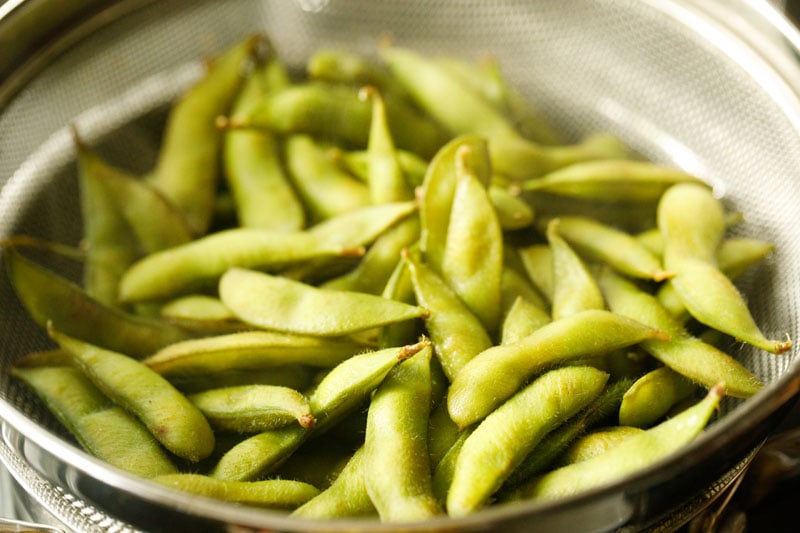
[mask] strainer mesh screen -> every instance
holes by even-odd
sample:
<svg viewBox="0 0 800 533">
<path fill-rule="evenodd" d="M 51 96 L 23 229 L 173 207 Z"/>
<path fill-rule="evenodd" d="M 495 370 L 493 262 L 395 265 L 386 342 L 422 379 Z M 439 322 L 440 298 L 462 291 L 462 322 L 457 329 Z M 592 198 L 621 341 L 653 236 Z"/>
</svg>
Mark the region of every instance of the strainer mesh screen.
<svg viewBox="0 0 800 533">
<path fill-rule="evenodd" d="M 98 31 L 55 59 L 0 114 L 0 179 L 7 180 L 0 199 L 0 237 L 21 232 L 76 245 L 81 235 L 72 145 L 66 126 L 72 122 L 112 162 L 141 173 L 149 169 L 155 157 L 164 106 L 200 73 L 199 60 L 255 31 L 266 31 L 283 59 L 296 68 L 319 47 L 343 48 L 373 54 L 379 37 L 389 35 L 395 43 L 429 53 L 475 58 L 492 53 L 515 85 L 573 141 L 592 131 L 611 130 L 646 157 L 682 167 L 712 182 L 728 203 L 748 216 L 737 232 L 775 241 L 778 253 L 741 281 L 756 317 L 770 336 L 797 338 L 799 232 L 795 207 L 800 204 L 800 136 L 770 84 L 781 82 L 735 43 L 708 41 L 685 22 L 694 20 L 681 9 L 658 9 L 659 1 L 581 0 L 406 1 L 402 2 L 342 1 L 213 0 L 209 1 L 140 2 L 143 7 Z M 12 360 L 29 351 L 49 346 L 39 329 L 30 323 L 3 275 L 0 284 L 0 397 L 34 419 L 55 427 L 27 390 L 8 380 L 5 369 Z M 773 356 L 737 347 L 739 358 L 768 383 L 788 370 L 793 355 Z M 66 261 L 57 266 L 77 277 L 77 266 Z"/>
</svg>

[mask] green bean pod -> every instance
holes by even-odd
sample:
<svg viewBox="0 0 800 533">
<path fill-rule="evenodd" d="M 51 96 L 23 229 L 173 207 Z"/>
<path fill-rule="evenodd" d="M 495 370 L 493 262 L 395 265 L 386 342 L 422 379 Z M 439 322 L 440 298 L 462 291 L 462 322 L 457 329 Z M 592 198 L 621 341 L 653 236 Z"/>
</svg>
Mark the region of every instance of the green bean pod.
<svg viewBox="0 0 800 533">
<path fill-rule="evenodd" d="M 184 94 L 171 109 L 165 129 L 161 150 L 150 181 L 170 199 L 185 215 L 190 228 L 195 235 L 202 235 L 208 230 L 211 219 L 218 178 L 219 156 L 223 134 L 215 125 L 216 117 L 227 113 L 239 91 L 246 62 L 253 59 L 264 38 L 260 36 L 251 36 L 227 50 L 213 61 L 204 77 Z"/>
<path fill-rule="evenodd" d="M 699 178 L 678 169 L 646 162 L 624 159 L 603 159 L 603 160 L 579 162 L 554 171 L 542 177 L 526 181 L 522 186 L 525 191 L 534 192 L 542 192 L 582 199 L 587 199 L 605 202 L 656 202 L 668 188 L 677 183 L 704 184 Z"/>
<path fill-rule="evenodd" d="M 176 468 L 164 450 L 140 421 L 121 408 L 115 405 L 76 368 L 69 366 L 52 366 L 24 367 L 16 366 L 11 369 L 12 375 L 28 384 L 42 400 L 46 406 L 77 440 L 86 451 L 117 468 L 148 478 L 178 472 Z"/>
<path fill-rule="evenodd" d="M 271 479 L 249 482 L 217 479 L 201 474 L 181 473 L 177 474 L 158 476 L 154 481 L 178 490 L 198 495 L 241 504 L 278 509 L 293 509 L 305 503 L 319 494 L 319 489 L 307 483 L 284 479 Z"/>
<path fill-rule="evenodd" d="M 364 474 L 367 491 L 382 521 L 390 522 L 423 520 L 443 512 L 433 494 L 431 482 L 431 466 L 426 447 L 428 422 L 431 399 L 431 378 L 430 369 L 432 350 L 428 347 L 392 369 L 375 392 L 369 407 L 364 448 Z"/>
<path fill-rule="evenodd" d="M 297 334 L 325 336 L 341 336 L 427 315 L 425 308 L 387 299 L 380 296 L 358 292 L 324 289 L 288 279 L 252 270 L 234 268 L 227 271 L 220 280 L 219 291 L 222 301 L 244 322 L 262 328 Z"/>
<path fill-rule="evenodd" d="M 681 413 L 658 425 L 628 439 L 609 451 L 594 458 L 560 468 L 531 480 L 518 488 L 513 499 L 529 499 L 546 500 L 568 496 L 621 479 L 625 476 L 644 468 L 672 454 L 696 438 L 705 428 L 719 404 L 720 399 L 724 394 L 723 386 L 714 386 L 703 400 Z"/>
<path fill-rule="evenodd" d="M 315 420 L 307 400 L 303 394 L 291 388 L 266 385 L 243 385 L 241 386 L 218 388 L 190 395 L 189 399 L 205 416 L 213 428 L 241 433 L 252 433 L 285 426 L 295 422 L 305 428 L 313 427 Z"/>
<path fill-rule="evenodd" d="M 641 343 L 641 347 L 665 365 L 694 382 L 709 388 L 720 382 L 725 383 L 726 393 L 733 396 L 746 398 L 751 396 L 763 387 L 762 382 L 745 367 L 728 354 L 688 334 L 683 327 L 660 303 L 654 296 L 640 289 L 633 283 L 606 269 L 600 277 L 600 283 L 610 309 L 615 312 L 670 333 L 669 341 L 655 340 L 646 340 Z"/>
<path fill-rule="evenodd" d="M 410 272 L 417 300 L 420 305 L 428 310 L 428 314 L 425 318 L 425 326 L 434 346 L 435 354 L 451 382 L 471 358 L 492 346 L 491 338 L 480 321 L 460 299 L 447 283 L 430 268 L 408 252 L 404 258 Z"/>
<path fill-rule="evenodd" d="M 203 414 L 181 393 L 162 377 L 142 363 L 122 354 L 97 347 L 59 332 L 51 327 L 47 332 L 62 348 L 70 353 L 92 382 L 113 401 L 139 418 L 158 441 L 174 454 L 190 461 L 196 462 L 210 455 L 214 447 L 214 434 Z"/>
<path fill-rule="evenodd" d="M 252 370 L 277 367 L 288 364 L 300 364 L 318 367 L 333 367 L 364 349 L 366 345 L 349 338 L 325 338 L 294 335 L 271 331 L 245 331 L 223 335 L 194 339 L 166 346 L 143 361 L 148 367 L 170 379 L 182 376 L 209 376 L 230 370 Z"/>
<path fill-rule="evenodd" d="M 448 406 L 451 417 L 461 427 L 465 427 L 484 418 L 504 401 L 518 391 L 527 380 L 550 366 L 583 358 L 598 357 L 617 349 L 654 338 L 668 339 L 668 335 L 664 332 L 618 314 L 602 310 L 587 310 L 552 322 L 540 328 L 530 335 L 514 343 L 492 347 L 480 353 L 467 363 L 451 384 L 448 396 Z"/>
<path fill-rule="evenodd" d="M 352 517 L 370 517 L 377 516 L 377 512 L 366 488 L 364 472 L 364 449 L 362 445 L 352 456 L 341 472 L 330 486 L 315 497 L 293 511 L 292 516 L 300 518 L 319 520 Z"/>
<path fill-rule="evenodd" d="M 503 262 L 503 247 L 502 228 L 488 194 L 479 174 L 488 163 L 473 161 L 481 156 L 482 151 L 474 151 L 469 145 L 458 149 L 455 155 L 456 181 L 441 267 L 443 278 L 473 313 L 490 333 L 497 331 L 500 322 L 501 290 Z"/>
<path fill-rule="evenodd" d="M 367 186 L 344 171 L 340 167 L 331 157 L 327 148 L 307 135 L 296 134 L 289 137 L 285 145 L 285 154 L 286 164 L 293 183 L 314 221 L 324 220 L 370 204 L 370 191 Z"/>
<path fill-rule="evenodd" d="M 225 179 L 231 193 L 236 208 L 237 222 L 244 227 L 254 227 L 280 231 L 296 231 L 302 229 L 306 223 L 304 208 L 291 184 L 281 161 L 281 151 L 277 140 L 269 131 L 233 130 L 224 133 L 222 159 Z M 264 94 L 277 90 L 289 84 L 288 75 L 279 60 L 272 56 L 256 67 L 244 83 L 232 109 L 232 120 L 238 120 L 249 113 L 249 109 L 258 103 Z"/>
<path fill-rule="evenodd" d="M 118 352 L 125 352 L 134 357 L 144 357 L 167 345 L 190 338 L 191 334 L 181 327 L 162 321 L 140 317 L 105 305 L 87 295 L 83 289 L 57 274 L 25 258 L 13 247 L 6 247 L 4 251 L 6 271 L 19 298 L 37 324 L 45 329 L 50 321 L 55 328 L 69 335 Z"/>
<path fill-rule="evenodd" d="M 647 373 L 639 378 L 624 395 L 619 412 L 619 421 L 620 425 L 642 428 L 650 427 L 670 411 L 672 407 L 683 399 L 691 395 L 695 390 L 694 384 L 680 374 L 667 367 L 661 367 Z"/>
<path fill-rule="evenodd" d="M 557 427 L 585 407 L 601 394 L 609 375 L 591 367 L 572 366 L 549 371 L 539 377 L 507 401 L 479 424 L 465 441 L 457 459 L 450 488 L 447 497 L 447 513 L 452 516 L 463 516 L 474 512 L 486 504 L 491 495 L 498 490 L 511 472 L 541 440 L 543 436 Z"/>
<path fill-rule="evenodd" d="M 551 315 L 554 321 L 586 310 L 606 308 L 603 296 L 596 282 L 581 257 L 576 253 L 568 242 L 560 236 L 560 219 L 553 219 L 547 225 L 546 236 L 552 252 L 552 271 L 557 274 L 554 278 L 552 305 Z"/>
</svg>

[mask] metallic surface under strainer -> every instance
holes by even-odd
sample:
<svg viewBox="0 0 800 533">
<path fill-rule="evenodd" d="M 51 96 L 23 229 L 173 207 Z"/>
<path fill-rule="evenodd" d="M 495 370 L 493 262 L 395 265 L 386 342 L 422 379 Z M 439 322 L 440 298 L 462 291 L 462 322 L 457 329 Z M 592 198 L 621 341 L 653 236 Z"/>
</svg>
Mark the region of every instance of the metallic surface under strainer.
<svg viewBox="0 0 800 533">
<path fill-rule="evenodd" d="M 200 60 L 254 31 L 266 31 L 285 61 L 298 68 L 312 51 L 327 45 L 373 54 L 378 37 L 388 33 L 396 43 L 425 52 L 475 58 L 487 53 L 497 56 L 510 80 L 571 138 L 599 130 L 612 131 L 647 158 L 681 167 L 708 180 L 731 207 L 748 215 L 737 232 L 775 241 L 778 252 L 741 282 L 755 316 L 769 335 L 799 339 L 800 228 L 795 210 L 800 201 L 800 73 L 791 56 L 799 41 L 791 30 L 774 27 L 780 16 L 754 0 L 730 2 L 699 0 L 529 0 L 377 2 L 373 0 L 230 0 L 85 2 L 83 10 L 64 8 L 60 1 L 0 2 L 0 77 L 0 237 L 22 233 L 73 244 L 81 237 L 74 158 L 68 124 L 76 124 L 84 137 L 112 162 L 142 173 L 153 164 L 166 105 L 201 73 Z M 45 336 L 26 316 L 2 272 L 0 283 L 0 415 L 3 424 L 0 458 L 26 490 L 69 528 L 82 531 L 163 530 L 235 530 L 231 524 L 268 530 L 373 530 L 391 527 L 370 523 L 318 524 L 289 520 L 278 514 L 179 494 L 109 467 L 82 452 L 27 389 L 7 377 L 6 367 L 22 354 L 51 345 Z M 800 365 L 795 352 L 776 356 L 737 346 L 734 354 L 768 384 L 764 391 L 747 402 L 725 401 L 720 417 L 698 441 L 675 457 L 621 483 L 557 503 L 501 506 L 462 520 L 435 521 L 403 529 L 510 530 L 600 530 L 651 527 L 660 515 L 687 499 L 712 499 L 742 467 L 779 419 L 800 380 Z M 754 26 L 737 9 L 749 9 L 761 15 L 770 32 Z M 43 257 L 51 266 L 78 278 L 77 265 Z"/>
</svg>

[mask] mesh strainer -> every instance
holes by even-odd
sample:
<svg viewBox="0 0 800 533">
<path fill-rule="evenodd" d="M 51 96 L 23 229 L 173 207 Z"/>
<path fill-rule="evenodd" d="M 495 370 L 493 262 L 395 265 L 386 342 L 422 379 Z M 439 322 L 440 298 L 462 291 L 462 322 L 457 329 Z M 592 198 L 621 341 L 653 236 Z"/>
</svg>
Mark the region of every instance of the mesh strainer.
<svg viewBox="0 0 800 533">
<path fill-rule="evenodd" d="M 475 58 L 487 53 L 496 54 L 511 82 L 540 107 L 548 119 L 573 139 L 598 130 L 612 131 L 647 158 L 684 168 L 708 180 L 731 207 L 748 215 L 737 231 L 776 242 L 777 254 L 741 283 L 756 317 L 769 335 L 798 337 L 800 230 L 795 220 L 800 194 L 800 74 L 789 52 L 800 42 L 784 20 L 765 5 L 747 1 L 667 0 L 529 0 L 379 2 L 372 0 L 199 0 L 82 2 L 79 8 L 55 0 L 0 2 L 0 237 L 21 233 L 74 244 L 81 235 L 73 148 L 67 126 L 72 123 L 113 163 L 142 173 L 153 165 L 166 104 L 201 74 L 200 60 L 254 31 L 266 31 L 287 63 L 299 67 L 311 52 L 325 45 L 373 54 L 377 38 L 388 33 L 396 43 L 429 53 Z M 228 531 L 254 529 L 290 531 L 367 530 L 390 528 L 373 523 L 318 524 L 289 520 L 273 513 L 179 494 L 118 471 L 83 453 L 25 388 L 7 377 L 6 369 L 19 355 L 51 345 L 18 303 L 4 273 L 0 278 L 0 418 L 3 424 L 0 458 L 27 491 L 69 527 L 77 530 Z M 680 502 L 686 514 L 718 493 L 745 468 L 749 458 L 780 417 L 798 386 L 800 366 L 793 352 L 779 357 L 738 347 L 735 355 L 769 385 L 749 402 L 726 402 L 719 419 L 697 442 L 678 455 L 620 483 L 557 503 L 499 506 L 466 519 L 436 521 L 403 529 L 480 530 L 596 530 L 651 527 Z M 761 16 L 770 32 L 759 31 L 733 5 Z M 76 266 L 43 257 L 52 267 L 77 278 Z"/>
</svg>

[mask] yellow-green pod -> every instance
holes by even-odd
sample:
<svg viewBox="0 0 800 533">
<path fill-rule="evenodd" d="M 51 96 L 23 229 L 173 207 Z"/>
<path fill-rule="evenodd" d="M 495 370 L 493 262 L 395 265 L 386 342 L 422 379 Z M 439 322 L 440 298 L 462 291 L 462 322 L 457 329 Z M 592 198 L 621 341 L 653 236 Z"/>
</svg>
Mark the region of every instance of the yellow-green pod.
<svg viewBox="0 0 800 533">
<path fill-rule="evenodd" d="M 216 117 L 227 113 L 235 98 L 243 81 L 246 62 L 253 59 L 264 38 L 260 36 L 251 36 L 225 51 L 211 63 L 205 77 L 183 94 L 171 110 L 165 128 L 162 145 L 157 163 L 149 179 L 160 190 L 183 212 L 193 234 L 202 236 L 207 230 L 211 221 L 218 178 L 219 156 L 223 134 L 216 126 Z"/>
<path fill-rule="evenodd" d="M 499 329 L 503 262 L 503 245 L 502 228 L 480 174 L 489 162 L 474 162 L 481 157 L 482 151 L 465 146 L 458 149 L 455 155 L 456 181 L 440 272 L 445 280 L 490 333 Z"/>
<path fill-rule="evenodd" d="M 79 369 L 69 366 L 51 366 L 23 367 L 15 366 L 11 371 L 12 375 L 28 384 L 42 400 L 50 411 L 77 440 L 86 451 L 120 469 L 148 478 L 178 472 L 165 451 L 142 423 L 123 409 L 117 406 L 86 378 Z"/>
<path fill-rule="evenodd" d="M 619 412 L 619 423 L 624 426 L 643 428 L 651 427 L 666 414 L 677 403 L 694 392 L 696 388 L 692 382 L 668 367 L 662 367 L 651 371 L 638 379 L 624 395 Z"/>
<path fill-rule="evenodd" d="M 289 137 L 285 145 L 285 154 L 286 164 L 293 183 L 301 197 L 313 220 L 318 222 L 370 204 L 370 192 L 367 186 L 343 171 L 330 156 L 327 148 L 317 142 L 309 136 L 297 134 Z"/>
<path fill-rule="evenodd" d="M 62 348 L 70 353 L 92 382 L 116 403 L 133 414 L 144 423 L 156 439 L 177 456 L 195 462 L 209 456 L 213 450 L 215 440 L 213 432 L 204 416 L 187 398 L 162 377 L 142 363 L 122 354 L 97 347 L 59 332 L 50 327 L 49 334 Z"/>
<path fill-rule="evenodd" d="M 554 274 L 552 306 L 551 314 L 554 321 L 580 312 L 592 309 L 605 309 L 605 302 L 599 288 L 584 262 L 573 249 L 568 242 L 560 236 L 560 219 L 552 219 L 548 224 L 546 234 L 552 253 L 552 269 Z"/>
<path fill-rule="evenodd" d="M 181 327 L 162 321 L 140 317 L 105 305 L 86 294 L 81 288 L 63 277 L 25 258 L 13 247 L 6 247 L 4 251 L 6 271 L 17 294 L 35 322 L 45 329 L 50 322 L 55 328 L 67 334 L 115 351 L 124 352 L 136 357 L 144 357 L 167 345 L 190 338 L 191 334 Z"/>
<path fill-rule="evenodd" d="M 363 472 L 364 466 L 364 450 L 363 445 L 355 452 L 332 484 L 325 490 L 295 510 L 291 515 L 299 518 L 321 520 L 351 517 L 377 517 L 377 512 L 367 491 Z"/>
<path fill-rule="evenodd" d="M 293 509 L 305 503 L 319 494 L 319 489 L 307 483 L 285 479 L 270 479 L 258 481 L 238 481 L 217 479 L 200 474 L 182 473 L 156 477 L 155 481 L 175 489 L 194 494 L 220 500 L 261 507 L 277 509 Z"/>
<path fill-rule="evenodd" d="M 244 227 L 255 227 L 281 231 L 295 231 L 303 228 L 307 222 L 304 208 L 290 182 L 283 165 L 278 139 L 269 131 L 241 130 L 232 130 L 224 133 L 222 160 L 225 178 L 235 205 L 237 223 Z M 288 75 L 277 57 L 272 56 L 266 59 L 250 73 L 241 90 L 232 109 L 232 120 L 238 120 L 248 114 L 251 107 L 257 104 L 264 95 L 289 85 Z"/>
<path fill-rule="evenodd" d="M 452 516 L 463 516 L 474 512 L 485 505 L 488 500 L 500 487 L 513 470 L 542 439 L 545 435 L 576 414 L 601 394 L 609 375 L 591 367 L 568 366 L 544 373 L 498 408 L 483 420 L 466 439 L 456 461 L 452 482 L 447 497 L 447 513 Z"/>
<path fill-rule="evenodd" d="M 678 169 L 649 162 L 626 159 L 603 159 L 603 160 L 579 162 L 557 170 L 539 178 L 527 181 L 523 185 L 524 190 L 532 192 L 544 192 L 567 197 L 607 202 L 656 202 L 667 189 L 677 183 L 704 184 L 697 177 Z"/>
<path fill-rule="evenodd" d="M 371 400 L 368 413 L 364 451 L 364 461 L 363 470 L 367 491 L 383 522 L 391 522 L 423 520 L 444 513 L 433 494 L 430 461 L 426 448 L 428 423 L 431 399 L 431 379 L 430 368 L 432 352 L 429 346 L 392 369 L 378 388 Z"/>
<path fill-rule="evenodd" d="M 293 334 L 320 336 L 340 336 L 363 331 L 393 323 L 423 317 L 428 313 L 424 308 L 386 299 L 381 296 L 358 292 L 324 289 L 285 278 L 247 269 L 232 268 L 220 278 L 219 291 L 222 301 L 243 321 L 256 327 Z"/>
<path fill-rule="evenodd" d="M 385 103 L 381 93 L 375 88 L 368 86 L 362 92 L 362 97 L 372 99 L 372 112 L 367 152 L 369 159 L 368 177 L 367 181 L 371 202 L 375 204 L 389 202 L 405 201 L 413 198 L 413 192 L 404 178 L 403 171 L 398 158 L 388 121 Z"/>
<path fill-rule="evenodd" d="M 715 412 L 724 393 L 722 386 L 714 386 L 705 398 L 690 408 L 660 424 L 628 439 L 614 448 L 605 453 L 588 460 L 565 466 L 533 479 L 519 487 L 510 499 L 527 499 L 548 500 L 569 496 L 618 480 L 629 474 L 644 468 L 674 453 L 692 441 L 703 431 Z"/>
<path fill-rule="evenodd" d="M 519 255 L 524 266 L 525 271 L 533 284 L 548 301 L 552 304 L 554 289 L 553 256 L 551 247 L 546 244 L 533 244 L 519 249 Z"/>
<path fill-rule="evenodd" d="M 579 462 L 593 458 L 615 447 L 632 436 L 642 433 L 644 430 L 638 427 L 628 426 L 611 426 L 592 430 L 575 440 L 563 453 L 559 459 L 560 466 Z"/>
<path fill-rule="evenodd" d="M 508 188 L 495 185 L 491 185 L 488 190 L 491 202 L 497 214 L 498 220 L 503 230 L 508 231 L 518 230 L 529 226 L 533 223 L 534 217 L 534 209 L 518 195 L 511 192 Z"/>
<path fill-rule="evenodd" d="M 618 314 L 603 310 L 587 310 L 546 324 L 531 334 L 514 343 L 492 347 L 480 353 L 466 364 L 452 382 L 448 395 L 448 406 L 451 417 L 462 428 L 482 419 L 519 390 L 526 381 L 552 365 L 585 358 L 598 357 L 617 349 L 654 338 L 668 339 L 668 335 L 664 332 Z"/>
</svg>

